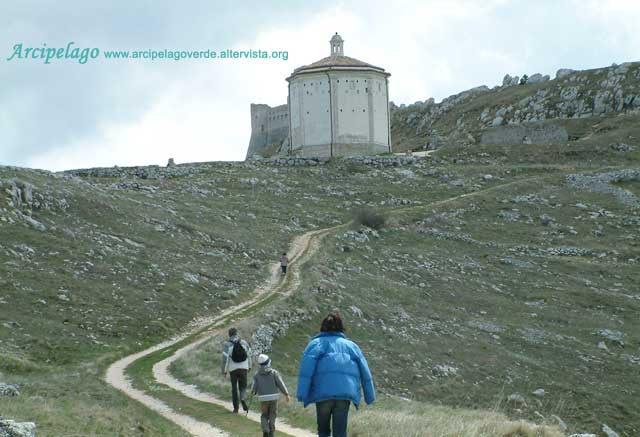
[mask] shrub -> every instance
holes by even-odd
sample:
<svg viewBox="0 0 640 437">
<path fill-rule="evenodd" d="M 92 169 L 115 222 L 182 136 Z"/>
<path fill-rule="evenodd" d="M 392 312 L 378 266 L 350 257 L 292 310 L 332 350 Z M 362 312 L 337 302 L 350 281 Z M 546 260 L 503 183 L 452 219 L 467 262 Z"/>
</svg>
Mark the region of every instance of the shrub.
<svg viewBox="0 0 640 437">
<path fill-rule="evenodd" d="M 355 223 L 359 225 L 368 227 L 372 229 L 378 230 L 385 226 L 386 218 L 382 214 L 377 212 L 372 209 L 368 208 L 362 208 L 354 211 L 354 219 Z"/>
</svg>

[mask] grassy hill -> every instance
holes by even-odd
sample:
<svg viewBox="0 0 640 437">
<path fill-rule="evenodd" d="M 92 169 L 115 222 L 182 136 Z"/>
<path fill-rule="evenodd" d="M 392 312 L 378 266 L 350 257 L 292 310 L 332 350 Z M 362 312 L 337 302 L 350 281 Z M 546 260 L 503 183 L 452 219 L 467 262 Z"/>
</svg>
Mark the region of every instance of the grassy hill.
<svg viewBox="0 0 640 437">
<path fill-rule="evenodd" d="M 0 396 L 0 416 L 38 423 L 38 436 L 82 435 L 179 436 L 182 430 L 114 390 L 102 380 L 106 367 L 117 359 L 143 349 L 184 330 L 194 319 L 214 315 L 248 298 L 296 235 L 349 222 L 363 208 L 386 217 L 386 225 L 375 232 L 356 224 L 328 235 L 310 263 L 304 265 L 300 291 L 261 310 L 239 324 L 257 349 L 268 351 L 293 388 L 301 351 L 326 312 L 337 308 L 346 319 L 349 335 L 361 345 L 370 362 L 381 398 L 380 404 L 354 415 L 353 435 L 378 435 L 384 425 L 386 435 L 558 435 L 558 430 L 599 432 L 604 423 L 626 437 L 640 434 L 640 383 L 636 377 L 640 363 L 640 247 L 640 165 L 640 64 L 625 64 L 570 75 L 544 83 L 471 90 L 436 104 L 429 102 L 394 109 L 392 113 L 392 141 L 396 150 L 419 149 L 428 144 L 439 149 L 428 158 L 347 159 L 188 164 L 165 168 L 153 167 L 92 169 L 61 173 L 0 166 L 0 382 L 20 385 L 20 397 Z M 549 120 L 567 129 L 569 142 L 540 145 L 519 144 L 503 146 L 480 143 L 480 136 L 488 127 Z M 203 389 L 225 395 L 226 386 L 217 373 L 219 339 L 214 339 L 174 364 L 173 373 Z M 313 429 L 313 417 L 295 404 L 283 409 L 290 422 Z M 146 389 L 167 394 L 142 371 L 148 363 L 141 363 L 130 375 Z"/>
<path fill-rule="evenodd" d="M 550 81 L 492 88 L 479 87 L 451 96 L 436 104 L 431 100 L 410 105 L 391 106 L 391 134 L 393 150 L 397 152 L 411 149 L 418 150 L 425 147 L 434 148 L 463 145 L 472 146 L 481 143 L 481 136 L 488 128 L 533 123 L 551 123 L 566 127 L 571 141 L 587 138 L 604 130 L 595 120 L 618 115 L 640 113 L 640 63 L 635 62 L 590 70 L 578 71 Z"/>
<path fill-rule="evenodd" d="M 171 336 L 197 317 L 211 315 L 243 299 L 268 276 L 269 266 L 296 234 L 348 222 L 356 209 L 366 206 L 386 215 L 387 226 L 374 233 L 358 227 L 327 237 L 312 262 L 304 267 L 302 290 L 284 302 L 265 309 L 241 325 L 259 347 L 271 348 L 274 360 L 292 386 L 302 348 L 326 311 L 336 308 L 345 316 L 350 336 L 360 344 L 369 359 L 383 405 L 354 416 L 353 432 L 374 436 L 384 417 L 425 427 L 441 423 L 451 428 L 423 428 L 435 435 L 444 429 L 451 435 L 464 435 L 468 427 L 455 434 L 453 423 L 476 427 L 480 435 L 507 434 L 519 419 L 556 425 L 558 415 L 572 431 L 598 431 L 604 422 L 622 435 L 637 435 L 640 429 L 637 374 L 640 357 L 638 266 L 639 208 L 601 188 L 616 186 L 631 194 L 640 191 L 637 178 L 615 178 L 602 186 L 588 178 L 570 179 L 569 174 L 598 174 L 638 168 L 640 139 L 637 116 L 632 115 L 576 121 L 589 135 L 565 145 L 446 147 L 430 158 L 403 164 L 389 156 L 389 165 L 365 164 L 358 160 L 334 160 L 324 164 L 291 166 L 266 163 L 204 163 L 165 169 L 119 169 L 76 176 L 0 166 L 0 382 L 20 384 L 20 397 L 0 397 L 0 415 L 18 420 L 38 422 L 38 435 L 179 435 L 181 430 L 108 387 L 101 378 L 109 362 Z M 217 343 L 211 342 L 175 366 L 175 373 L 210 390 L 223 390 L 217 374 Z M 311 427 L 308 414 L 290 406 L 291 419 Z M 481 417 L 490 417 L 491 428 L 482 428 Z M 467 409 L 492 410 L 496 414 L 474 413 Z M 531 394 L 544 388 L 543 397 Z"/>
</svg>

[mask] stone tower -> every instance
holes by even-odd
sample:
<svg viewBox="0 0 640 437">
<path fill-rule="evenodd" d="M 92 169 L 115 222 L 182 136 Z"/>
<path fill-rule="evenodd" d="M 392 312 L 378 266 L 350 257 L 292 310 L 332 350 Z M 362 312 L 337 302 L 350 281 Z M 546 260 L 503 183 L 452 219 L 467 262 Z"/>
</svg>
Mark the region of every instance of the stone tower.
<svg viewBox="0 0 640 437">
<path fill-rule="evenodd" d="M 297 68 L 287 79 L 289 86 L 288 106 L 289 110 L 289 144 L 290 152 L 297 155 L 318 157 L 367 155 L 391 152 L 390 135 L 388 80 L 389 74 L 384 69 L 344 55 L 344 41 L 337 33 L 330 39 L 330 56 L 308 65 Z"/>
</svg>

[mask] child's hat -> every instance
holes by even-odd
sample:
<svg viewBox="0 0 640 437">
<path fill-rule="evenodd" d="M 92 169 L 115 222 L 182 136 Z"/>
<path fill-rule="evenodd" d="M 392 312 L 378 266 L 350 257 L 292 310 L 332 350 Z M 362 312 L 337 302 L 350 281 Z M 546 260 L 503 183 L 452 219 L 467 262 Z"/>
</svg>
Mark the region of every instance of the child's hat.
<svg viewBox="0 0 640 437">
<path fill-rule="evenodd" d="M 270 362 L 270 358 L 265 354 L 260 354 L 257 359 L 258 364 L 261 365 L 265 365 L 269 363 Z"/>
</svg>

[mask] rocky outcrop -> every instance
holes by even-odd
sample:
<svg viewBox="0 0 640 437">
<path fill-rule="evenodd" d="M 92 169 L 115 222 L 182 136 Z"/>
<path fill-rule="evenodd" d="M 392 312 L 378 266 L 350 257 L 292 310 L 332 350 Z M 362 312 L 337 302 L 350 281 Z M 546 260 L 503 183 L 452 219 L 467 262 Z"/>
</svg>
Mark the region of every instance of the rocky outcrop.
<svg viewBox="0 0 640 437">
<path fill-rule="evenodd" d="M 12 397 L 19 396 L 20 394 L 18 385 L 12 384 L 0 383 L 0 396 L 8 397 Z"/>
<path fill-rule="evenodd" d="M 35 432 L 36 424 L 32 422 L 22 422 L 22 423 L 0 417 L 0 437 L 35 437 Z"/>
<path fill-rule="evenodd" d="M 555 81 L 548 76 L 538 73 L 526 78 L 525 84 L 520 85 L 521 79 L 510 75 L 505 76 L 501 86 L 490 90 L 486 87 L 478 87 L 450 97 L 439 103 L 421 102 L 406 106 L 390 105 L 393 148 L 398 151 L 410 148 L 434 149 L 449 145 L 472 145 L 482 140 L 482 132 L 495 127 L 545 122 L 549 120 L 586 118 L 613 115 L 621 113 L 640 113 L 640 63 L 626 63 L 596 70 L 578 71 L 567 69 L 558 70 Z M 526 134 L 516 138 L 518 144 L 529 141 Z"/>
<path fill-rule="evenodd" d="M 6 202 L 2 202 L 0 197 L 0 222 L 14 223 L 18 222 L 22 222 L 40 231 L 45 232 L 48 228 L 34 217 L 34 212 L 42 210 L 64 211 L 70 207 L 63 193 L 55 192 L 47 188 L 40 190 L 36 188 L 33 184 L 17 178 L 14 178 L 6 180 L 0 179 L 0 195 L 4 192 Z M 52 174 L 46 174 L 50 177 L 56 177 Z"/>
<path fill-rule="evenodd" d="M 507 124 L 516 124 L 556 119 L 583 118 L 609 114 L 617 112 L 640 111 L 640 63 L 628 63 L 606 69 L 580 72 L 565 69 L 558 72 L 559 78 L 553 86 L 536 90 L 535 93 L 510 104 L 496 107 L 486 107 L 479 118 L 484 127 L 489 127 Z M 549 76 L 533 75 L 528 79 L 527 84 L 547 82 Z"/>
</svg>

